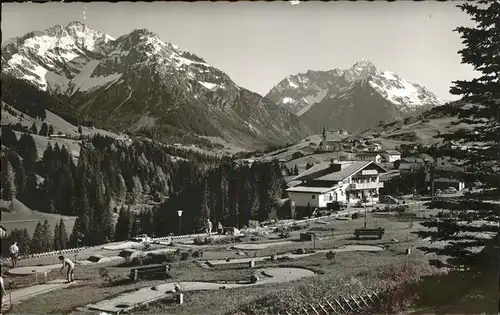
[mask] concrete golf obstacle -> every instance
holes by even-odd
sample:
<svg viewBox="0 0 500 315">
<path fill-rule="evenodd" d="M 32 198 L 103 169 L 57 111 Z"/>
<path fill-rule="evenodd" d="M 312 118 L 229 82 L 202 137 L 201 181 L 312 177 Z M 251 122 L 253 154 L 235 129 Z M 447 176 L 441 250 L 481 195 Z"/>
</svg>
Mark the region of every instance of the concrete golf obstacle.
<svg viewBox="0 0 500 315">
<path fill-rule="evenodd" d="M 251 281 L 231 283 L 197 282 L 183 282 L 162 284 L 151 287 L 146 287 L 130 293 L 123 294 L 112 299 L 93 304 L 89 304 L 85 308 L 89 310 L 111 313 L 117 313 L 129 311 L 141 305 L 174 296 L 180 290 L 181 292 L 225 289 L 238 288 L 273 283 L 287 282 L 301 279 L 301 278 L 313 276 L 315 272 L 302 268 L 265 268 L 258 274 L 263 276 L 260 279 L 257 275 L 257 281 L 252 283 Z"/>
<path fill-rule="evenodd" d="M 337 248 L 333 249 L 329 249 L 317 250 L 315 252 L 300 254 L 289 254 L 275 255 L 275 259 L 278 260 L 284 257 L 288 257 L 290 259 L 294 259 L 301 258 L 322 253 L 330 252 L 330 251 L 335 253 L 340 252 L 360 251 L 365 252 L 375 252 L 385 250 L 382 248 L 377 246 L 365 245 L 347 245 Z M 259 257 L 239 258 L 234 259 L 226 260 L 228 259 L 208 260 L 202 262 L 210 267 L 214 267 L 216 265 L 237 264 L 241 264 L 245 263 L 248 264 L 252 261 L 256 262 L 261 261 L 271 260 L 272 256 L 263 256 Z"/>
</svg>

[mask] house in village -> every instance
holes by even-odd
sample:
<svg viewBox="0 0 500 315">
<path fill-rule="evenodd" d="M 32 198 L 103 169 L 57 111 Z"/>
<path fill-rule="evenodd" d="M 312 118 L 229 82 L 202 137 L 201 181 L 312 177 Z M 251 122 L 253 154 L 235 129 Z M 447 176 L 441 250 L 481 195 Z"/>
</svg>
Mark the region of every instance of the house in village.
<svg viewBox="0 0 500 315">
<path fill-rule="evenodd" d="M 354 157 L 355 160 L 358 161 L 372 161 L 378 163 L 380 163 L 382 160 L 382 156 L 380 153 L 376 152 L 364 152 L 360 153 L 356 153 Z"/>
<path fill-rule="evenodd" d="M 383 188 L 383 183 L 379 181 L 379 174 L 387 172 L 387 170 L 372 161 L 339 162 L 334 160 L 333 161 L 320 163 L 300 174 L 292 180 L 301 182 L 300 183 L 286 190 L 289 194 L 291 200 L 294 204 L 296 209 L 303 208 L 309 209 L 322 208 L 326 208 L 327 204 L 335 201 L 354 204 L 363 199 L 363 196 L 371 202 L 378 202 L 378 196 L 379 188 Z"/>
<path fill-rule="evenodd" d="M 402 159 L 394 161 L 394 168 L 400 170 L 400 173 L 413 173 L 425 168 L 425 162 L 423 158 L 419 157 L 407 157 Z"/>
<path fill-rule="evenodd" d="M 319 149 L 320 151 L 325 152 L 338 152 L 343 150 L 343 145 L 341 141 L 329 140 L 324 139 L 320 142 Z"/>
<path fill-rule="evenodd" d="M 382 149 L 382 145 L 380 143 L 373 142 L 365 144 L 366 146 L 366 147 L 365 151 L 370 152 L 380 152 Z"/>
<path fill-rule="evenodd" d="M 401 153 L 395 150 L 386 150 L 382 152 L 382 156 L 385 162 L 393 163 L 394 162 L 401 159 Z"/>
<path fill-rule="evenodd" d="M 433 179 L 434 185 L 434 190 L 438 189 L 443 190 L 447 189 L 451 187 L 455 188 L 457 191 L 461 191 L 466 188 L 465 187 L 465 183 L 464 181 L 457 178 L 449 177 L 438 177 Z M 431 181 L 429 175 L 427 175 L 426 178 L 426 183 L 430 188 L 431 186 Z"/>
</svg>

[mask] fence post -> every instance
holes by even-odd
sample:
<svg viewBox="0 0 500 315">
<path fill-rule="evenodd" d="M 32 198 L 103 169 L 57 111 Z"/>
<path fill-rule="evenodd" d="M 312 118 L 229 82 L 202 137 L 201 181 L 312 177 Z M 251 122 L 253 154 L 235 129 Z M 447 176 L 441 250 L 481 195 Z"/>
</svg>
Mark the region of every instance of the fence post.
<svg viewBox="0 0 500 315">
<path fill-rule="evenodd" d="M 348 313 L 341 303 L 338 301 L 340 300 L 334 299 L 339 307 L 344 311 L 344 313 L 348 314 L 346 313 Z"/>
<path fill-rule="evenodd" d="M 369 305 L 364 299 L 360 293 L 359 296 L 362 302 L 368 307 L 369 307 Z"/>
<path fill-rule="evenodd" d="M 356 304 L 359 309 L 363 309 L 362 308 L 358 302 L 355 298 L 354 296 L 351 296 L 352 301 Z"/>
<path fill-rule="evenodd" d="M 319 304 L 319 306 L 325 314 L 329 314 L 327 310 L 324 308 L 322 304 Z"/>
<path fill-rule="evenodd" d="M 355 311 L 353 307 L 351 306 L 349 302 L 346 298 L 342 297 L 344 301 L 352 311 Z"/>
<path fill-rule="evenodd" d="M 312 304 L 309 304 L 309 305 L 312 309 L 316 315 L 320 315 L 317 310 L 316 310 Z"/>
</svg>

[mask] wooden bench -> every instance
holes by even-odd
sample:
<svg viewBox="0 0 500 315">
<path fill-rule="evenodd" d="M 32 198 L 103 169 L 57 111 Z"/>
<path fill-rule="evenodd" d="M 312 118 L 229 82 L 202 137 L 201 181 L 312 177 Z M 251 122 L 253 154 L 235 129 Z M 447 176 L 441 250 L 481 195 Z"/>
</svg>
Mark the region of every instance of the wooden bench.
<svg viewBox="0 0 500 315">
<path fill-rule="evenodd" d="M 404 218 L 415 218 L 417 217 L 417 213 L 411 213 L 405 212 L 401 212 L 400 214 L 399 212 L 399 217 Z"/>
<path fill-rule="evenodd" d="M 311 241 L 316 238 L 316 234 L 311 232 L 307 232 L 305 233 L 300 233 L 300 241 Z"/>
<path fill-rule="evenodd" d="M 359 240 L 360 236 L 376 236 L 380 240 L 385 232 L 385 229 L 381 228 L 372 229 L 366 228 L 360 228 L 362 229 L 357 229 L 353 232 L 357 240 L 358 238 Z"/>
<path fill-rule="evenodd" d="M 165 279 L 167 275 L 171 268 L 170 265 L 164 264 L 157 264 L 153 265 L 149 265 L 145 266 L 135 267 L 130 270 L 130 274 L 129 276 L 134 282 L 140 279 L 144 279 L 161 278 Z"/>
</svg>

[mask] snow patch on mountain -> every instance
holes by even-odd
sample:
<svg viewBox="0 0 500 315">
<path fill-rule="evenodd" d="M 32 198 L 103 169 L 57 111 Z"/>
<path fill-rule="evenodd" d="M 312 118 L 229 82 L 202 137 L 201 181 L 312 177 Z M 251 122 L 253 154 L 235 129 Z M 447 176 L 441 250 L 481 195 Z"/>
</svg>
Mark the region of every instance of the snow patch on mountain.
<svg viewBox="0 0 500 315">
<path fill-rule="evenodd" d="M 78 75 L 71 81 L 71 85 L 74 87 L 73 92 L 80 91 L 80 92 L 87 91 L 103 86 L 110 83 L 118 81 L 122 74 L 114 74 L 103 76 L 98 75 L 94 77 L 94 72 L 96 68 L 100 63 L 98 60 L 92 60 L 83 68 L 79 75 Z"/>
<path fill-rule="evenodd" d="M 216 84 L 207 82 L 199 81 L 198 82 L 207 89 L 212 91 L 216 90 L 219 86 Z"/>
<path fill-rule="evenodd" d="M 298 88 L 299 86 L 288 78 L 288 82 L 290 87 L 294 88 Z"/>
</svg>

